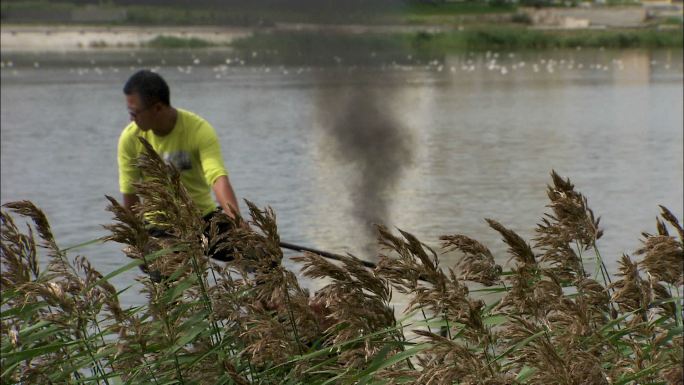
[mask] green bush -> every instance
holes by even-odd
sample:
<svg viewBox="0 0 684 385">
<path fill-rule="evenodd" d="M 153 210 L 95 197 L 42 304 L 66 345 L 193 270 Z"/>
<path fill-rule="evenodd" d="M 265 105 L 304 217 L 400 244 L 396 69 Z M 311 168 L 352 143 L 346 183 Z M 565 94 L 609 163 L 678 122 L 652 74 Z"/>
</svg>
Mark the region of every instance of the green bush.
<svg viewBox="0 0 684 385">
<path fill-rule="evenodd" d="M 213 46 L 217 45 L 204 39 L 195 38 L 185 38 L 179 37 L 162 35 L 158 36 L 146 43 L 146 46 L 153 48 L 167 48 L 171 49 L 180 48 L 204 48 Z"/>
<path fill-rule="evenodd" d="M 509 50 L 571 48 L 579 47 L 630 48 L 642 47 L 646 48 L 681 47 L 683 43 L 681 30 L 653 30 L 649 29 L 593 31 L 589 30 L 569 31 L 546 31 L 532 30 L 521 27 L 479 27 L 456 31 L 433 33 L 424 31 L 412 33 L 348 35 L 318 32 L 272 33 L 257 34 L 237 40 L 231 44 L 235 49 L 248 53 L 253 51 L 266 52 L 277 52 L 281 56 L 296 54 L 312 57 L 321 56 L 330 57 L 332 53 L 340 52 L 346 55 L 366 56 L 371 52 L 401 55 L 441 54 L 466 50 L 490 50 L 502 49 Z"/>
</svg>

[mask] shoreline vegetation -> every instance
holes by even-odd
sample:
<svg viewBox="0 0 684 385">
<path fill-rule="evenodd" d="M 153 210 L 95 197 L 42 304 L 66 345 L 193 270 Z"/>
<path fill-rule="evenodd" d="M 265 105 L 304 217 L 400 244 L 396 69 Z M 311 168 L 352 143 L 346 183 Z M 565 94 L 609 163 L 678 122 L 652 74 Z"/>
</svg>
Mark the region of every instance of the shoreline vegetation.
<svg viewBox="0 0 684 385">
<path fill-rule="evenodd" d="M 664 31 L 631 29 L 619 30 L 607 30 L 547 31 L 505 27 L 476 27 L 460 31 L 438 32 L 422 32 L 383 34 L 349 35 L 308 32 L 270 33 L 260 33 L 236 39 L 230 46 L 239 51 L 254 51 L 270 53 L 289 52 L 321 53 L 338 47 L 347 52 L 406 53 L 428 53 L 432 54 L 492 50 L 534 50 L 579 48 L 681 48 L 684 41 L 681 31 Z"/>
<path fill-rule="evenodd" d="M 532 244 L 492 218 L 486 221 L 508 246 L 507 255 L 494 255 L 487 246 L 464 234 L 440 236 L 441 248 L 435 251 L 409 233 L 377 227 L 382 250 L 377 267 L 371 271 L 352 255 L 335 264 L 313 253 L 294 257 L 306 278 L 324 279 L 327 284 L 314 294 L 301 287 L 294 273 L 283 268 L 275 212 L 248 203 L 252 228 L 239 227 L 219 237 L 214 222 L 210 228 L 214 235 L 203 239 L 202 218 L 180 183 L 178 171 L 165 164 L 144 141 L 147 151 L 139 164 L 148 178 L 138 186 L 144 199 L 142 211 L 155 213 L 154 222 L 169 229 L 173 237 L 160 239 L 147 235 L 143 215 L 131 212 L 108 196 L 113 217 L 106 240 L 121 243 L 131 262 L 104 277 L 84 256 L 71 257 L 59 248 L 44 213 L 28 201 L 5 203 L 1 213 L 2 243 L 0 380 L 4 383 L 119 384 L 416 384 L 444 385 L 451 384 L 681 384 L 683 357 L 684 228 L 676 217 L 663 206 L 653 233 L 643 233 L 635 256 L 622 255 L 617 272 L 606 271 L 599 246 L 603 231 L 587 200 L 570 181 L 553 172 L 547 191 L 550 209 L 537 224 Z M 147 273 L 138 275 L 148 302 L 141 306 L 122 308 L 117 298 L 120 291 L 108 282 L 113 276 L 138 267 Z M 215 244 L 235 249 L 235 260 L 224 265 L 211 262 L 205 255 Z M 393 291 L 406 294 L 410 301 L 398 319 L 391 303 Z M 455 250 L 461 255 L 455 267 L 440 266 L 440 253 Z M 32 222 L 27 231 L 21 231 L 15 216 Z M 504 267 L 495 261 L 512 260 Z M 38 260 L 47 257 L 46 269 Z"/>
</svg>

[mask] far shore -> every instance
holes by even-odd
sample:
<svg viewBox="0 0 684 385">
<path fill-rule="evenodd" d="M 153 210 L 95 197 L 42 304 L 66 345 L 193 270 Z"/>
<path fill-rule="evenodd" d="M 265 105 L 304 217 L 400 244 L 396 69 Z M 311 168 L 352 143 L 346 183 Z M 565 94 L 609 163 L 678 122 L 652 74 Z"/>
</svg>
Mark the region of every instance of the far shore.
<svg viewBox="0 0 684 385">
<path fill-rule="evenodd" d="M 259 31 L 323 31 L 354 34 L 370 33 L 402 33 L 423 31 L 432 33 L 446 30 L 440 26 L 410 25 L 385 26 L 381 25 L 329 25 L 298 23 L 278 23 L 274 26 L 267 28 L 252 27 L 188 26 L 112 26 L 72 25 L 2 25 L 1 34 L 2 52 L 51 52 L 139 48 L 160 36 L 188 39 L 195 38 L 220 46 L 227 46 L 237 39 L 250 36 Z"/>
<path fill-rule="evenodd" d="M 242 38 L 242 49 L 247 46 L 279 48 L 279 44 L 290 49 L 302 49 L 297 44 L 307 44 L 309 38 L 305 38 L 303 43 L 296 40 L 264 38 L 263 32 L 283 32 L 283 37 L 292 32 L 301 32 L 307 35 L 321 33 L 332 33 L 339 36 L 372 36 L 385 35 L 380 43 L 384 48 L 403 45 L 405 49 L 414 49 L 419 45 L 424 48 L 447 50 L 462 49 L 466 47 L 495 48 L 502 44 L 509 49 L 522 48 L 538 49 L 571 46 L 630 48 L 637 47 L 681 47 L 681 26 L 672 30 L 639 28 L 579 28 L 571 29 L 553 28 L 549 29 L 517 27 L 495 27 L 484 30 L 482 26 L 452 27 L 433 25 L 336 25 L 293 23 L 278 23 L 269 27 L 176 26 L 104 26 L 82 25 L 41 25 L 3 24 L 0 32 L 2 53 L 30 53 L 75 52 L 140 49 L 148 47 L 165 48 L 184 47 L 236 47 L 236 41 Z M 161 37 L 173 40 L 156 44 Z M 438 32 L 446 32 L 433 39 Z"/>
<path fill-rule="evenodd" d="M 73 25 L 55 26 L 3 25 L 0 33 L 2 52 L 50 52 L 134 48 L 140 47 L 159 36 L 166 36 L 182 38 L 197 38 L 218 45 L 227 45 L 236 39 L 252 35 L 253 30 L 249 28 L 221 27 L 209 27 L 205 26 L 197 27 L 185 26 L 181 27 L 169 26 L 140 27 L 132 26 L 83 26 Z"/>
</svg>

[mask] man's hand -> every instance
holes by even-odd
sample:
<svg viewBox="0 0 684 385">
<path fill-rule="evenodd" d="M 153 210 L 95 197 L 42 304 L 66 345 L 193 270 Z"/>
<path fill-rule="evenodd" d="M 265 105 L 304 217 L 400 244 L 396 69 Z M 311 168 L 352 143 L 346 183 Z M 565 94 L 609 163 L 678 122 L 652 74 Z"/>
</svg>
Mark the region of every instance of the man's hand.
<svg viewBox="0 0 684 385">
<path fill-rule="evenodd" d="M 140 201 L 139 197 L 135 194 L 128 193 L 124 193 L 123 196 L 123 206 L 127 209 L 132 210 L 130 211 L 136 212 L 138 207 L 139 207 Z"/>
</svg>

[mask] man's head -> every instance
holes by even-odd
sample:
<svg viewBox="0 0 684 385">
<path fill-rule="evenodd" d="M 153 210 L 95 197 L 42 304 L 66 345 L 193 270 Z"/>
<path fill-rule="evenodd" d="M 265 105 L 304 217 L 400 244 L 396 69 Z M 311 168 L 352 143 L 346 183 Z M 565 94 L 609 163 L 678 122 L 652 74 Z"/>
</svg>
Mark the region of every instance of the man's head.
<svg viewBox="0 0 684 385">
<path fill-rule="evenodd" d="M 126 102 L 130 117 L 138 126 L 141 130 L 146 131 L 151 129 L 157 132 L 160 119 L 159 114 L 170 107 L 170 93 L 169 88 L 165 80 L 158 74 L 148 70 L 140 70 L 131 76 L 124 86 L 123 91 L 126 96 Z"/>
</svg>

